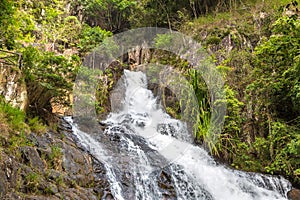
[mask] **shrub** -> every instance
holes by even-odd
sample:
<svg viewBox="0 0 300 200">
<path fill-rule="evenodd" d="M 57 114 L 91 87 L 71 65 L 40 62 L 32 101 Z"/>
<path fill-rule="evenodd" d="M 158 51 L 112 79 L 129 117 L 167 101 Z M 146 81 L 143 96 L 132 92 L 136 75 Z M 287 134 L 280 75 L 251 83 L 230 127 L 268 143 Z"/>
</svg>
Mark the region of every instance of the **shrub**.
<svg viewBox="0 0 300 200">
<path fill-rule="evenodd" d="M 35 133 L 40 134 L 45 133 L 47 130 L 46 126 L 43 123 L 41 119 L 37 116 L 31 119 L 29 119 L 28 124 L 32 132 L 33 131 Z"/>
<path fill-rule="evenodd" d="M 25 113 L 17 108 L 12 107 L 12 106 L 5 102 L 4 98 L 2 97 L 0 97 L 0 118 L 1 128 L 5 128 L 6 127 L 10 132 L 13 131 L 17 133 L 25 132 L 27 129 L 27 128 L 24 122 L 25 122 Z"/>
</svg>

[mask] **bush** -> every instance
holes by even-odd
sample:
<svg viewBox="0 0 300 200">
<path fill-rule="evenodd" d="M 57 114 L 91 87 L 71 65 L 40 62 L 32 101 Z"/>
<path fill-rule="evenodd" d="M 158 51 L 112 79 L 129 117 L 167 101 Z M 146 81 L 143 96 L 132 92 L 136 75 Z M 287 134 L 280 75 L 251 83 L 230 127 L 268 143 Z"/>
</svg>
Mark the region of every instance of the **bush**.
<svg viewBox="0 0 300 200">
<path fill-rule="evenodd" d="M 257 136 L 254 142 L 250 144 L 243 142 L 238 143 L 236 151 L 237 155 L 233 157 L 233 166 L 249 171 L 256 171 L 274 174 L 280 174 L 284 175 L 290 179 L 294 184 L 299 185 L 300 183 L 300 174 L 299 176 L 300 164 L 299 156 L 300 152 L 300 137 L 299 133 L 300 131 L 298 127 L 288 125 L 283 122 L 278 121 L 274 121 L 269 123 L 270 127 L 270 133 L 266 138 Z"/>
<path fill-rule="evenodd" d="M 87 25 L 84 25 L 82 30 L 79 36 L 80 40 L 78 46 L 77 46 L 81 51 L 82 52 L 88 52 L 92 50 L 96 47 L 100 46 L 101 42 L 105 39 L 104 38 L 111 36 L 112 34 L 111 32 L 104 30 L 97 26 L 95 27 L 91 27 Z"/>
<path fill-rule="evenodd" d="M 273 24 L 272 35 L 267 41 L 263 43 L 255 49 L 256 61 L 256 67 L 253 76 L 258 78 L 249 86 L 249 90 L 254 91 L 254 95 L 260 96 L 262 101 L 261 102 L 266 109 L 272 112 L 272 115 L 281 119 L 292 120 L 300 115 L 300 100 L 299 96 L 300 86 L 300 72 L 299 68 L 300 64 L 299 56 L 300 40 L 300 24 L 296 14 L 290 17 L 286 16 L 281 17 Z"/>
<path fill-rule="evenodd" d="M 42 101 L 49 101 L 43 103 L 46 104 L 50 102 L 51 98 L 55 98 L 58 103 L 64 104 L 68 104 L 70 102 L 66 102 L 66 97 L 72 89 L 74 79 L 77 71 L 81 62 L 79 56 L 72 56 L 68 58 L 61 55 L 55 55 L 54 52 L 45 52 L 31 46 L 29 46 L 23 50 L 23 70 L 27 84 L 33 83 L 37 83 L 45 89 L 50 92 L 48 96 L 44 95 L 43 97 L 48 97 L 49 98 Z M 35 102 L 30 102 L 31 104 L 35 104 Z"/>
<path fill-rule="evenodd" d="M 43 124 L 42 120 L 37 116 L 31 119 L 29 119 L 28 124 L 30 128 L 30 130 L 34 132 L 34 133 L 41 134 L 45 133 L 47 131 L 47 127 Z"/>
<path fill-rule="evenodd" d="M 1 128 L 7 127 L 8 131 L 11 132 L 13 131 L 17 133 L 25 132 L 27 129 L 26 125 L 25 124 L 25 113 L 17 108 L 12 107 L 12 106 L 5 102 L 4 98 L 2 97 L 0 97 L 0 122 Z"/>
</svg>

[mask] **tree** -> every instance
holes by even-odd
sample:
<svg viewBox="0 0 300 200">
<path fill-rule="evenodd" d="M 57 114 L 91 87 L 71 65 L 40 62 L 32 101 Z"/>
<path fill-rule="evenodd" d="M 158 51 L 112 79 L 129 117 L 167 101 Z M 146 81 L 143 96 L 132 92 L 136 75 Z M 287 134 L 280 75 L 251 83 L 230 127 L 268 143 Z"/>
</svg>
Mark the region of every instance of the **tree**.
<svg viewBox="0 0 300 200">
<path fill-rule="evenodd" d="M 10 50 L 14 48 L 15 44 L 15 40 L 17 32 L 15 30 L 17 25 L 14 17 L 13 17 L 16 11 L 13 1 L 9 0 L 2 0 L 0 3 L 0 48 L 6 48 Z"/>
<path fill-rule="evenodd" d="M 81 0 L 73 3 L 72 8 L 74 15 L 80 15 L 82 19 L 82 23 L 85 22 L 91 27 L 98 26 L 111 32 L 116 33 L 121 32 L 129 28 L 130 26 L 128 19 L 131 12 L 132 7 L 136 6 L 136 0 Z"/>
<path fill-rule="evenodd" d="M 300 59 L 299 55 L 300 43 L 300 23 L 296 14 L 290 17 L 286 16 L 281 17 L 273 24 L 272 35 L 269 40 L 266 41 L 256 48 L 256 62 L 257 66 L 255 69 L 254 76 L 259 78 L 252 83 L 249 87 L 254 93 L 259 96 L 266 110 L 269 110 L 274 116 L 284 119 L 288 121 L 296 118 L 300 113 Z"/>
</svg>

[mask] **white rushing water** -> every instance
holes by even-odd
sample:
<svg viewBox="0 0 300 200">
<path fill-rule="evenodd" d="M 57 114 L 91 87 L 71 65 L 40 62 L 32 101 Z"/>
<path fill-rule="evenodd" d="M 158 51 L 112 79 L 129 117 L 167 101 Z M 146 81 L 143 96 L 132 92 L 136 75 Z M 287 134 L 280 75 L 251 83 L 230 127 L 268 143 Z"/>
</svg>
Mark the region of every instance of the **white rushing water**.
<svg viewBox="0 0 300 200">
<path fill-rule="evenodd" d="M 281 200 L 286 199 L 286 193 L 291 187 L 289 182 L 282 178 L 253 173 L 249 173 L 233 170 L 218 164 L 211 158 L 205 150 L 198 146 L 193 146 L 191 137 L 187 130 L 186 125 L 180 121 L 172 118 L 162 110 L 152 92 L 147 89 L 147 82 L 146 75 L 141 72 L 133 72 L 125 70 L 124 74 L 125 86 L 126 90 L 122 108 L 118 113 L 111 113 L 103 123 L 108 124 L 103 134 L 111 138 L 112 144 L 96 139 L 89 134 L 79 130 L 70 117 L 66 118 L 72 125 L 74 134 L 77 138 L 79 142 L 87 151 L 104 164 L 111 191 L 115 199 L 122 200 L 132 199 L 159 200 L 168 198 L 159 183 L 160 174 L 157 171 L 164 171 L 169 174 L 173 191 L 176 199 L 231 200 Z M 122 182 L 122 173 L 129 174 L 129 180 L 127 185 Z"/>
</svg>

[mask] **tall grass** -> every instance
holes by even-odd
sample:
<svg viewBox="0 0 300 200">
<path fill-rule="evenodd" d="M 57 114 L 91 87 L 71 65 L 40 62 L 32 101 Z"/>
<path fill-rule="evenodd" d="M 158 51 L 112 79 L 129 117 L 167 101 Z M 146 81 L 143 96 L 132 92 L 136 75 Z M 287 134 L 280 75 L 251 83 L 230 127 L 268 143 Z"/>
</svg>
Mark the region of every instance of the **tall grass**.
<svg viewBox="0 0 300 200">
<path fill-rule="evenodd" d="M 9 131 L 14 131 L 18 133 L 19 133 L 25 130 L 26 129 L 25 118 L 25 113 L 17 108 L 12 107 L 12 106 L 5 102 L 4 98 L 2 97 L 0 97 L 0 129 L 6 127 L 6 130 Z"/>
</svg>

